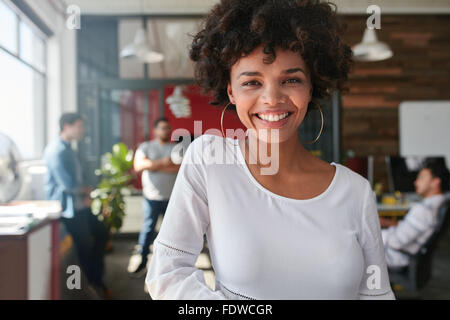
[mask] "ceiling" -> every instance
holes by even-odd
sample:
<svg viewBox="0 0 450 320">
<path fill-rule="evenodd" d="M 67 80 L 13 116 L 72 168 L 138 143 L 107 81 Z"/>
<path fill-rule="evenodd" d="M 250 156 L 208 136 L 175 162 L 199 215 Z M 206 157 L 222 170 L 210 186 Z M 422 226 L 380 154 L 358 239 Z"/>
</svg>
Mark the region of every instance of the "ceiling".
<svg viewBox="0 0 450 320">
<path fill-rule="evenodd" d="M 80 7 L 82 14 L 134 14 L 138 13 L 151 14 L 204 14 L 219 0 L 117 0 L 70 0 L 70 4 L 76 4 Z M 450 13 L 450 1 L 446 0 L 380 0 L 376 1 L 362 0 L 334 0 L 338 7 L 338 11 L 345 14 L 366 14 L 366 8 L 373 3 L 381 7 L 382 13 L 396 13 L 400 14 L 415 13 L 436 13 L 441 14 L 446 13 Z M 68 0 L 63 0 L 69 5 Z"/>
</svg>

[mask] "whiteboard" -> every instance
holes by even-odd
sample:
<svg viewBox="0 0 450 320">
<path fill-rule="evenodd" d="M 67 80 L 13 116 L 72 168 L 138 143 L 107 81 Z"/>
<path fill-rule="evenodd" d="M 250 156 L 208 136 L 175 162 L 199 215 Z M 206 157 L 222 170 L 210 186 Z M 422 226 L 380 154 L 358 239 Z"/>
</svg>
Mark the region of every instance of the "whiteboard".
<svg viewBox="0 0 450 320">
<path fill-rule="evenodd" d="M 405 101 L 400 104 L 399 109 L 399 120 L 400 156 L 445 156 L 447 167 L 450 167 L 450 101 Z"/>
</svg>

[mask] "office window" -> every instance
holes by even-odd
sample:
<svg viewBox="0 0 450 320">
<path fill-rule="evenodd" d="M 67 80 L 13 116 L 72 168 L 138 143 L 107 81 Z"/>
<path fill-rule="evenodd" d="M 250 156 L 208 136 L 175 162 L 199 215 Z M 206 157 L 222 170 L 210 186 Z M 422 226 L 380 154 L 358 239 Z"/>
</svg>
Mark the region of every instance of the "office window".
<svg viewBox="0 0 450 320">
<path fill-rule="evenodd" d="M 4 48 L 12 53 L 17 54 L 18 44 L 17 30 L 18 18 L 15 12 L 10 9 L 5 3 L 0 0 L 0 20 L 2 24 L 2 28 L 0 28 L 0 45 Z"/>
<path fill-rule="evenodd" d="M 38 30 L 4 2 L 0 0 L 0 21 L 3 21 L 0 30 L 0 131 L 10 137 L 16 144 L 23 159 L 41 159 L 45 143 L 45 40 Z"/>
<path fill-rule="evenodd" d="M 30 25 L 22 21 L 20 23 L 20 57 L 25 61 L 30 64 L 37 69 L 42 72 L 45 68 L 45 45 L 44 40 L 34 33 Z"/>
</svg>

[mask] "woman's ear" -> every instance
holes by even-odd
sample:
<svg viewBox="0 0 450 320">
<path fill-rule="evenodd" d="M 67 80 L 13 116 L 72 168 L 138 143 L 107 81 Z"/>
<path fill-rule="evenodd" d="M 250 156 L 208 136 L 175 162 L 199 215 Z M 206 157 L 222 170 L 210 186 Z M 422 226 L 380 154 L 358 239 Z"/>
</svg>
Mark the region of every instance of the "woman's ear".
<svg viewBox="0 0 450 320">
<path fill-rule="evenodd" d="M 232 84 L 228 83 L 227 88 L 227 92 L 229 99 L 232 104 L 236 104 L 235 103 L 231 87 L 231 85 Z"/>
</svg>

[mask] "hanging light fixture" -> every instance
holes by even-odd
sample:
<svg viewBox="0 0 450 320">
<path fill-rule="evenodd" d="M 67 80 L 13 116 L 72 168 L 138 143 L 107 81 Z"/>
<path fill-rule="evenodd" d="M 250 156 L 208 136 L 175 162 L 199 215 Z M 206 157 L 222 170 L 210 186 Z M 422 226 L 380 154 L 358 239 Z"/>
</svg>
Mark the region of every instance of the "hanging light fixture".
<svg viewBox="0 0 450 320">
<path fill-rule="evenodd" d="M 169 107 L 172 112 L 175 116 L 177 118 L 187 118 L 191 117 L 191 113 L 190 100 L 183 95 L 181 86 L 175 86 L 173 94 L 166 99 L 166 103 L 169 104 Z"/>
<path fill-rule="evenodd" d="M 363 38 L 361 43 L 359 43 L 352 48 L 355 60 L 360 61 L 379 61 L 388 59 L 392 57 L 393 53 L 389 46 L 386 44 L 377 40 L 377 37 L 374 28 L 366 28 L 364 32 Z"/>
<path fill-rule="evenodd" d="M 120 57 L 126 59 L 132 58 L 136 58 L 145 63 L 156 63 L 160 62 L 164 60 L 164 55 L 160 53 L 151 50 L 150 45 L 149 47 L 148 40 L 146 30 L 142 27 L 137 30 L 133 43 L 126 46 L 122 49 L 120 53 Z"/>
<path fill-rule="evenodd" d="M 120 57 L 125 59 L 130 58 L 136 58 L 144 63 L 156 63 L 160 62 L 164 60 L 164 55 L 158 52 L 152 51 L 148 42 L 147 29 L 147 20 L 142 16 L 142 25 L 137 31 L 133 43 L 126 46 L 122 49 L 120 53 Z M 142 14 L 145 12 L 144 7 L 144 1 L 140 0 L 140 11 Z"/>
</svg>

